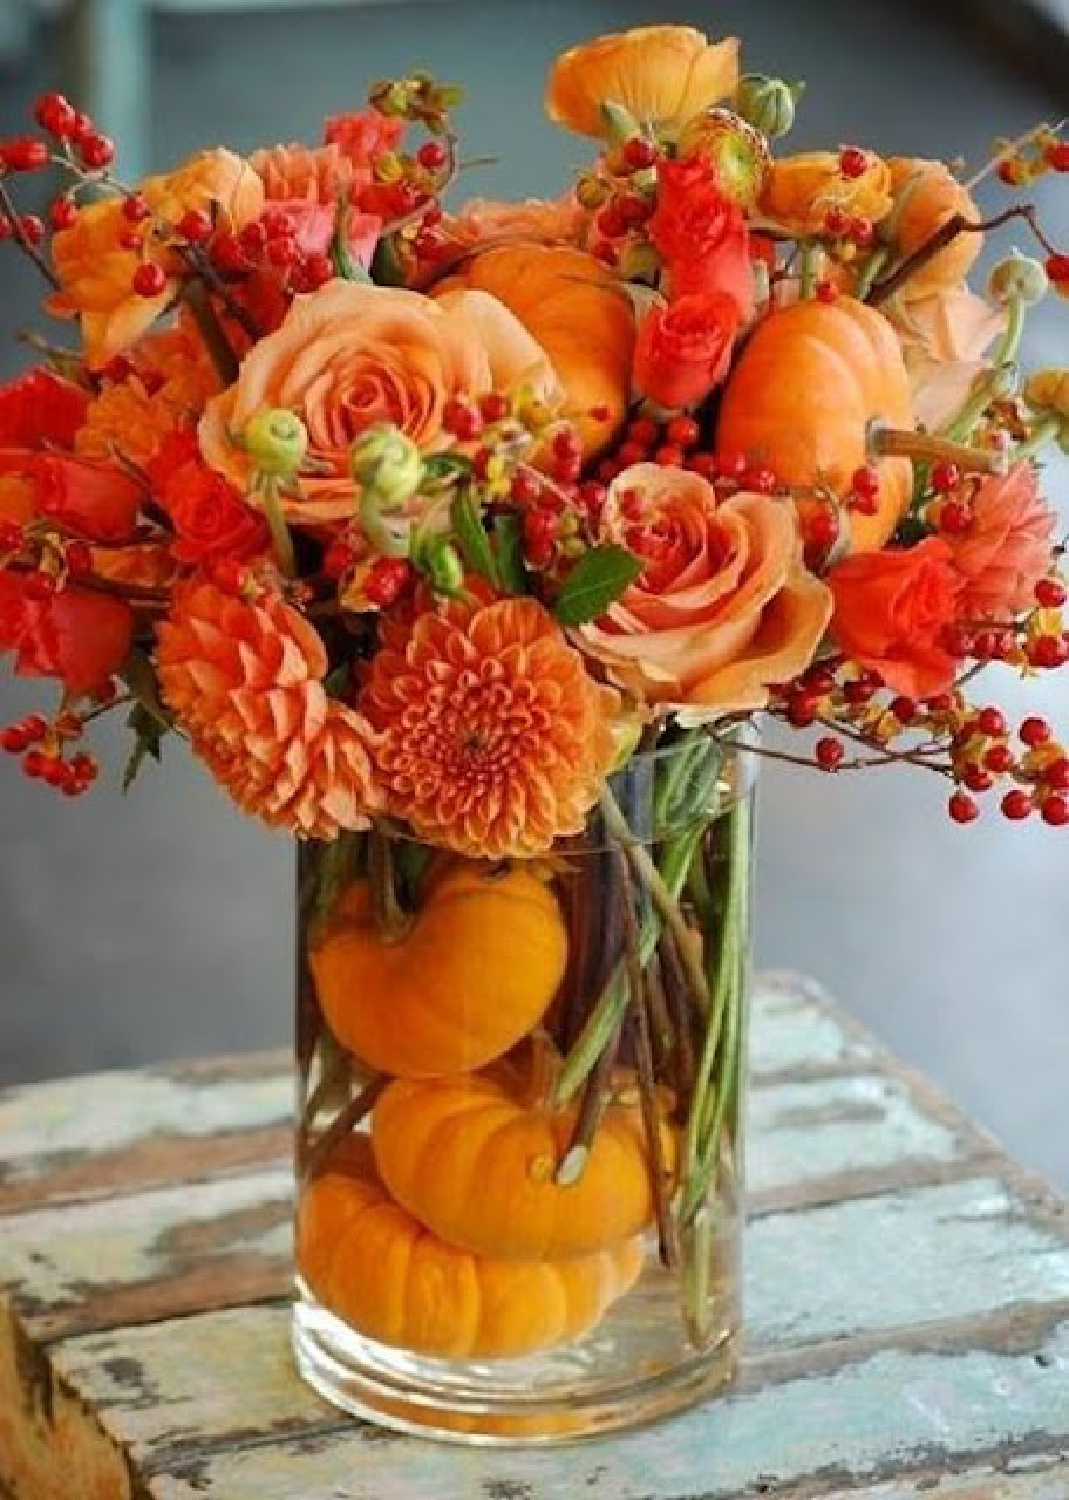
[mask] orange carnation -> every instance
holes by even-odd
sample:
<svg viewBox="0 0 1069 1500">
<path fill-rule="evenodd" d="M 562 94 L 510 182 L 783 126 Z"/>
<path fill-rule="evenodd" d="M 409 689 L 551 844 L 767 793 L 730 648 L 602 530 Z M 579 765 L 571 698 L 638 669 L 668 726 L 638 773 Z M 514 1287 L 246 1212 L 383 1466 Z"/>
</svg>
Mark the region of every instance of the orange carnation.
<svg viewBox="0 0 1069 1500">
<path fill-rule="evenodd" d="M 839 155 L 832 152 L 816 151 L 783 157 L 774 161 L 765 181 L 760 201 L 760 213 L 794 236 L 801 237 L 822 232 L 828 212 L 833 209 L 874 223 L 882 220 L 892 207 L 891 174 L 888 164 L 877 155 L 868 152 L 866 170 L 857 177 L 848 177 L 841 172 Z"/>
<path fill-rule="evenodd" d="M 61 287 L 48 301 L 48 310 L 60 317 L 80 317 L 86 361 L 92 369 L 103 365 L 139 338 L 173 300 L 182 266 L 168 245 L 167 232 L 188 210 L 213 208 L 227 228 L 237 229 L 259 216 L 264 200 L 263 185 L 245 160 L 224 149 L 201 152 L 170 174 L 148 178 L 138 187 L 152 211 L 141 250 L 124 249 L 119 238 L 131 228 L 122 211 L 122 199 L 115 197 L 83 206 L 71 227 L 57 234 L 52 243 L 53 265 Z M 167 274 L 166 284 L 157 296 L 143 297 L 132 289 L 133 276 L 145 258 L 159 264 Z"/>
<path fill-rule="evenodd" d="M 712 44 L 702 32 L 686 26 L 656 25 L 603 36 L 566 51 L 553 65 L 547 83 L 544 106 L 551 120 L 577 133 L 597 138 L 609 134 L 602 107 L 607 104 L 623 107 L 640 126 L 652 128 L 674 138 L 692 118 L 735 92 L 738 82 L 739 41 L 734 37 Z"/>
<path fill-rule="evenodd" d="M 1039 494 L 1036 470 L 1028 461 L 1015 465 L 1008 475 L 985 479 L 973 494 L 968 527 L 961 533 L 947 538 L 956 571 L 963 583 L 961 610 L 968 617 L 993 619 L 1011 617 L 1034 604 L 1034 586 L 1051 569 L 1057 517 Z"/>
<path fill-rule="evenodd" d="M 551 616 L 534 599 L 508 599 L 466 612 L 458 609 L 420 615 L 407 633 L 388 639 L 374 660 L 362 707 L 380 735 L 372 753 L 393 813 L 409 822 L 418 836 L 466 854 L 487 858 L 530 856 L 546 852 L 557 838 L 581 831 L 614 756 L 611 720 L 616 693 L 595 683 Z"/>
<path fill-rule="evenodd" d="M 296 481 L 297 495 L 283 502 L 290 521 L 318 522 L 351 517 L 356 507 L 356 487 L 348 471 L 348 451 L 355 438 L 378 422 L 394 423 L 426 452 L 437 451 L 453 442 L 442 423 L 449 400 L 530 384 L 546 399 L 556 399 L 556 379 L 544 352 L 502 303 L 483 293 L 463 293 L 438 302 L 414 292 L 337 280 L 296 301 L 279 329 L 258 343 L 243 362 L 237 382 L 208 405 L 198 433 L 206 460 L 245 494 L 250 489 L 251 463 L 238 439 L 250 419 L 264 408 L 285 408 L 301 415 L 309 434 L 308 465 Z"/>
<path fill-rule="evenodd" d="M 770 685 L 790 679 L 810 665 L 832 612 L 829 590 L 804 568 L 796 521 L 789 507 L 770 497 L 742 492 L 719 504 L 713 486 L 697 474 L 643 463 L 624 471 L 611 486 L 602 517 L 604 539 L 627 546 L 645 561 L 644 572 L 597 622 L 579 628 L 575 638 L 618 682 L 642 700 L 667 708 L 683 709 L 691 721 L 760 708 L 767 704 Z"/>
<path fill-rule="evenodd" d="M 192 583 L 175 592 L 170 617 L 159 626 L 157 662 L 163 698 L 216 779 L 243 810 L 302 838 L 332 839 L 342 831 L 364 830 L 380 803 L 368 750 L 373 737 L 365 720 L 351 708 L 328 697 L 323 682 L 328 666 L 325 649 L 313 626 L 279 598 L 268 596 L 254 602 L 233 597 L 208 583 Z"/>
</svg>

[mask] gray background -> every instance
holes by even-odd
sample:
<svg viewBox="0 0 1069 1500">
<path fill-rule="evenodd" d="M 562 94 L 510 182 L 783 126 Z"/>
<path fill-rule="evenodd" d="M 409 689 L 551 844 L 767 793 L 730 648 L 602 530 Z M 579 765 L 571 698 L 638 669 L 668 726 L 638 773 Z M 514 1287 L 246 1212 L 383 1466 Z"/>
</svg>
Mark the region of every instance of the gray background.
<svg viewBox="0 0 1069 1500">
<path fill-rule="evenodd" d="M 166 16 L 153 21 L 154 79 L 147 156 L 156 165 L 218 140 L 244 149 L 272 139 L 315 138 L 323 114 L 359 105 L 366 79 L 419 63 L 471 85 L 465 120 L 469 149 L 507 162 L 471 178 L 472 192 L 556 193 L 585 148 L 543 122 L 539 106 L 542 70 L 560 48 L 586 35 L 642 21 L 680 19 L 743 35 L 748 66 L 809 80 L 795 145 L 860 140 L 878 149 L 983 159 L 995 133 L 1013 134 L 1067 109 L 1039 64 L 1020 68 L 969 24 L 958 5 L 938 6 L 935 20 L 904 4 L 721 0 L 714 6 L 584 0 L 406 3 L 207 18 Z M 1069 838 L 1035 825 L 1012 829 L 994 816 L 965 832 L 945 821 L 943 785 L 934 778 L 894 771 L 834 780 L 770 767 L 764 779 L 757 911 L 759 961 L 816 975 L 907 1058 L 919 1064 L 1029 1162 L 1069 1185 L 1069 895 Z M 285 842 L 243 821 L 183 753 L 170 749 L 164 775 L 150 771 L 125 802 L 109 784 L 74 806 L 24 782 L 13 763 L 0 764 L 0 1079 L 15 1080 L 286 1041 L 290 1033 L 290 851 Z M 0 80 L 0 133 L 9 133 L 35 92 L 58 81 L 57 30 L 41 25 L 33 54 Z M 32 319 L 36 287 L 10 252 L 0 258 L 0 335 Z M 1028 337 L 1028 353 L 1035 362 L 1065 360 L 1066 310 L 1060 303 Z M 1033 700 L 1069 728 L 1069 671 L 1038 685 Z M 1037 195 L 1054 237 L 1069 242 L 1065 197 L 1048 178 Z M 38 685 L 0 684 L 0 722 L 39 703 Z M 1008 678 L 991 684 L 1012 708 L 1024 706 L 1025 694 Z M 102 732 L 97 743 L 114 771 L 120 763 L 119 738 Z M 1065 506 L 1066 471 L 1050 471 L 1050 490 Z"/>
</svg>

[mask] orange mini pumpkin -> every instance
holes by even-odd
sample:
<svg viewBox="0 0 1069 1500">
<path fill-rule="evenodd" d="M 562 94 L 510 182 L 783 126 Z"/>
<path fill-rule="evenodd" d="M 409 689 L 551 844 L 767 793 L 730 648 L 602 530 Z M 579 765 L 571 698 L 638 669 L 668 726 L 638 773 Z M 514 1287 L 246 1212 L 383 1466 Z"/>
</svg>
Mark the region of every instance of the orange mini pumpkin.
<svg viewBox="0 0 1069 1500">
<path fill-rule="evenodd" d="M 569 1144 L 575 1113 L 526 1106 L 501 1071 L 476 1076 L 430 1082 L 399 1081 L 390 1085 L 378 1102 L 372 1119 L 372 1139 L 377 1168 L 395 1199 L 446 1241 L 481 1254 L 532 1259 L 583 1254 L 626 1240 L 650 1226 L 654 1210 L 649 1161 L 639 1107 L 611 1104 L 598 1127 L 585 1168 L 576 1181 L 563 1187 L 554 1180 L 557 1167 Z M 670 1170 L 674 1163 L 674 1136 L 666 1124 L 662 1128 L 663 1157 Z"/>
<path fill-rule="evenodd" d="M 881 227 L 881 238 L 891 242 L 900 257 L 905 258 L 914 253 L 954 215 L 959 214 L 968 222 L 977 222 L 981 215 L 968 191 L 942 162 L 915 158 L 893 158 L 889 161 L 894 207 Z M 963 232 L 936 254 L 903 284 L 902 294 L 908 301 L 957 285 L 963 281 L 983 248 L 983 234 Z"/>
<path fill-rule="evenodd" d="M 912 492 L 912 465 L 908 459 L 891 457 L 873 460 L 866 451 L 870 424 L 914 428 L 909 381 L 897 336 L 890 322 L 878 310 L 842 295 L 831 305 L 809 299 L 772 313 L 759 327 L 745 347 L 723 395 L 717 439 L 722 450 L 742 451 L 751 462 L 769 465 L 783 483 L 795 486 L 824 485 L 841 497 L 849 491 L 853 474 L 866 463 L 874 463 L 880 480 L 877 512 L 872 516 L 850 513 L 851 551 L 878 550 L 888 541 L 909 504 Z M 804 518 L 817 502 L 801 501 L 798 509 Z"/>
<path fill-rule="evenodd" d="M 323 1014 L 337 1041 L 371 1067 L 401 1077 L 428 1077 L 476 1069 L 505 1052 L 540 1020 L 562 980 L 568 943 L 558 903 L 547 883 L 517 865 L 501 874 L 474 862 L 454 861 L 431 885 L 409 931 L 396 942 L 385 942 L 375 927 L 369 884 L 359 881 L 345 893 L 324 930 L 310 943 L 309 962 Z"/>
<path fill-rule="evenodd" d="M 442 1242 L 391 1199 L 375 1172 L 366 1137 L 355 1136 L 335 1151 L 327 1168 L 305 1191 L 297 1217 L 297 1262 L 302 1277 L 324 1306 L 364 1335 L 414 1352 L 453 1358 L 521 1356 L 581 1337 L 597 1325 L 611 1303 L 636 1282 L 644 1259 L 640 1242 L 633 1240 L 597 1253 L 562 1261 L 506 1261 L 476 1256 Z"/>
<path fill-rule="evenodd" d="M 574 248 L 523 243 L 499 247 L 474 256 L 435 289 L 437 294 L 462 286 L 489 293 L 506 305 L 521 321 L 548 356 L 566 392 L 565 416 L 573 423 L 588 456 L 609 444 L 627 415 L 635 334 L 635 320 L 630 301 L 617 279 L 589 253 Z"/>
</svg>

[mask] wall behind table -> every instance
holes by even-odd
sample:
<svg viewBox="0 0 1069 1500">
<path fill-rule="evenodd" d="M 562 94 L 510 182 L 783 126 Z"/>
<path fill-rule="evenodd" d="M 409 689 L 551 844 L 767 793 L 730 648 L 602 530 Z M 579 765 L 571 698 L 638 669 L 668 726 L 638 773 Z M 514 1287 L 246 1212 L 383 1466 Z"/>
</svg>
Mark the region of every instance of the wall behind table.
<svg viewBox="0 0 1069 1500">
<path fill-rule="evenodd" d="M 222 139 L 242 150 L 275 138 L 315 138 L 323 114 L 357 106 L 366 79 L 421 63 L 471 85 L 464 119 L 469 152 L 501 159 L 470 179 L 471 192 L 552 194 L 584 154 L 583 143 L 555 132 L 540 116 L 543 67 L 559 49 L 593 32 L 672 17 L 743 34 L 750 66 L 810 81 L 796 144 L 862 139 L 877 148 L 983 159 L 993 133 L 1016 133 L 1057 107 L 958 30 L 931 23 L 901 4 L 687 4 L 440 0 L 436 3 L 159 21 L 154 25 L 155 73 L 150 153 L 157 166 Z M 897 772 L 833 781 L 775 770 L 765 776 L 759 891 L 759 950 L 761 961 L 803 967 L 835 989 L 898 1048 L 933 1073 L 1026 1158 L 1069 1183 L 1065 1006 L 1069 996 L 1069 842 L 1037 826 L 1011 830 L 994 819 L 966 833 L 944 822 L 942 785 Z M 0 1078 L 13 1079 L 281 1042 L 289 1036 L 291 853 L 284 842 L 241 820 L 180 749 L 168 749 L 165 775 L 150 770 L 125 802 L 109 784 L 75 806 L 26 785 L 13 766 L 0 766 Z M 0 132 L 8 134 L 35 93 L 56 81 L 54 37 L 46 33 L 31 66 L 0 88 Z M 8 253 L 0 262 L 0 335 L 29 320 L 36 290 L 26 270 Z M 1065 360 L 1065 309 L 1031 339 L 1032 359 Z M 0 684 L 0 721 L 38 704 L 38 687 Z M 1065 211 L 1043 190 L 1044 211 L 1060 240 L 1069 240 Z M 1049 683 L 1043 702 L 1069 724 L 1069 692 Z M 120 763 L 119 736 L 104 733 L 100 747 L 114 768 Z M 0 369 L 13 370 L 16 356 L 5 349 Z M 1065 492 L 1065 467 L 1051 478 Z"/>
</svg>

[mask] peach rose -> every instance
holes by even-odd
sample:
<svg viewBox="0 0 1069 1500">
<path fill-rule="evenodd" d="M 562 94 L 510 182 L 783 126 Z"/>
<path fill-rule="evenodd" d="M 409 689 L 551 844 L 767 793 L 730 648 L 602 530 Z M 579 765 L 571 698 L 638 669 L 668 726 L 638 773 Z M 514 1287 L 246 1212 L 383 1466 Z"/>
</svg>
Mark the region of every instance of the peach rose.
<svg viewBox="0 0 1069 1500">
<path fill-rule="evenodd" d="M 252 416 L 265 408 L 285 408 L 301 416 L 309 433 L 308 463 L 283 507 L 290 521 L 319 523 L 353 516 L 357 491 L 348 471 L 348 451 L 356 437 L 376 423 L 393 422 L 425 452 L 439 451 L 453 441 L 442 425 L 449 399 L 529 385 L 547 402 L 560 399 L 556 376 L 543 350 L 501 303 L 484 292 L 456 292 L 435 301 L 415 292 L 338 280 L 296 301 L 278 330 L 262 340 L 243 360 L 237 382 L 208 405 L 199 427 L 200 446 L 207 461 L 245 494 L 250 489 L 251 465 L 239 438 Z"/>
<path fill-rule="evenodd" d="M 869 152 L 866 170 L 856 178 L 847 177 L 841 172 L 838 153 L 815 151 L 780 158 L 774 161 L 765 181 L 760 201 L 760 213 L 795 236 L 805 236 L 823 231 L 828 212 L 833 209 L 873 222 L 881 220 L 892 207 L 890 170 L 885 160 Z"/>
<path fill-rule="evenodd" d="M 148 178 L 138 187 L 152 210 L 153 219 L 146 227 L 144 250 L 124 249 L 119 237 L 130 229 L 118 197 L 88 204 L 80 209 L 72 227 L 55 235 L 52 245 L 53 265 L 61 287 L 46 304 L 55 316 L 80 318 L 86 361 L 91 368 L 100 367 L 139 338 L 172 302 L 182 265 L 167 245 L 166 226 L 174 225 L 189 210 L 214 207 L 224 225 L 234 230 L 259 217 L 264 201 L 263 184 L 244 159 L 224 149 L 201 152 L 170 174 Z M 143 297 L 132 289 L 133 278 L 139 264 L 146 258 L 162 266 L 168 277 L 158 296 Z"/>
<path fill-rule="evenodd" d="M 691 722 L 765 706 L 771 685 L 792 678 L 810 664 L 833 611 L 830 591 L 804 568 L 795 516 L 791 508 L 765 495 L 741 492 L 719 505 L 711 484 L 692 472 L 642 463 L 623 472 L 612 484 L 603 512 L 603 539 L 627 546 L 645 561 L 644 572 L 599 620 L 576 630 L 577 643 L 606 668 L 612 679 L 651 705 L 680 709 Z"/>
<path fill-rule="evenodd" d="M 960 612 L 970 618 L 1007 618 L 1034 604 L 1034 585 L 1050 570 L 1057 518 L 1039 494 L 1036 471 L 1029 462 L 1017 464 L 1008 475 L 984 480 L 974 493 L 969 526 L 962 534 L 948 537 L 954 568 L 963 582 Z"/>
<path fill-rule="evenodd" d="M 925 428 L 937 430 L 952 420 L 968 397 L 975 381 L 988 367 L 983 356 L 1005 328 L 1006 314 L 963 286 L 938 291 L 896 307 L 893 300 L 885 309 L 897 332 L 910 379 L 916 419 Z"/>
<path fill-rule="evenodd" d="M 546 85 L 545 108 L 550 120 L 584 136 L 601 137 L 608 133 L 601 107 L 606 104 L 621 106 L 642 126 L 650 127 L 667 136 L 676 136 L 691 119 L 736 92 L 739 75 L 739 41 L 733 37 L 712 44 L 702 32 L 686 26 L 654 25 L 603 36 L 566 51 L 553 65 Z"/>
</svg>

